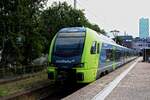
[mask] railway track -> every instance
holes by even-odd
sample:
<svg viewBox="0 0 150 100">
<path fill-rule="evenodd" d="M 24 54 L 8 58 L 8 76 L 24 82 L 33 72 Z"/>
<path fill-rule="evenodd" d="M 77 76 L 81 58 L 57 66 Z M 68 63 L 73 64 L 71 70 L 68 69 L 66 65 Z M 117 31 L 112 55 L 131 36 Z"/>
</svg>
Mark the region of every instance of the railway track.
<svg viewBox="0 0 150 100">
<path fill-rule="evenodd" d="M 44 100 L 59 100 L 73 93 L 83 87 L 87 85 L 88 84 L 71 84 L 67 85 L 63 85 L 56 89 L 59 89 L 57 90 L 56 91 L 45 98 L 41 99 Z"/>
<path fill-rule="evenodd" d="M 4 98 L 0 98 L 0 100 L 59 100 L 63 98 L 68 96 L 78 90 L 80 91 L 80 90 L 82 91 L 84 86 L 84 88 L 86 88 L 91 87 L 89 88 L 93 87 L 93 89 L 97 85 L 99 90 L 101 89 L 116 77 L 123 71 L 129 67 L 129 65 L 130 65 L 135 61 L 133 61 L 129 62 L 130 63 L 124 65 L 124 67 L 121 67 L 114 71 L 110 73 L 109 74 L 102 77 L 98 80 L 96 80 L 98 81 L 91 83 L 95 85 L 80 84 L 72 84 L 70 83 L 62 85 L 57 84 L 57 85 L 52 82 L 49 81 L 44 83 L 45 84 L 41 83 L 42 84 L 38 83 L 40 85 L 38 86 L 37 86 L 33 88 L 28 89 L 24 91 L 16 93 L 10 96 Z M 86 91 L 88 92 L 89 90 L 87 89 Z M 93 92 L 94 95 L 93 91 L 91 94 L 90 92 L 91 96 Z M 82 94 L 78 94 L 78 96 L 80 95 Z M 91 88 L 90 90 L 92 90 Z"/>
<path fill-rule="evenodd" d="M 42 70 L 38 72 L 28 73 L 23 74 L 14 76 L 12 75 L 1 78 L 0 79 L 0 84 L 9 83 L 9 82 L 18 81 L 23 79 L 27 79 L 28 78 L 33 77 L 40 74 L 44 72 L 46 72 L 46 70 Z M 7 72 L 6 71 L 6 73 L 7 73 Z M 8 71 L 8 73 L 9 73 L 9 72 Z"/>
<path fill-rule="evenodd" d="M 6 97 L 1 97 L 0 100 L 60 100 L 60 99 L 65 97 L 79 89 L 85 86 L 85 83 L 84 85 L 82 84 L 72 84 L 58 85 L 60 86 L 51 83 L 51 84 L 49 83 L 45 83 L 47 84 L 42 84 L 42 85 L 36 88 L 29 89 L 21 92 L 16 93 Z"/>
<path fill-rule="evenodd" d="M 0 79 L 0 84 L 8 83 L 11 82 L 20 80 L 30 78 L 28 77 L 32 77 L 40 73 L 33 73 L 35 74 L 31 74 L 19 76 L 6 79 Z"/>
</svg>

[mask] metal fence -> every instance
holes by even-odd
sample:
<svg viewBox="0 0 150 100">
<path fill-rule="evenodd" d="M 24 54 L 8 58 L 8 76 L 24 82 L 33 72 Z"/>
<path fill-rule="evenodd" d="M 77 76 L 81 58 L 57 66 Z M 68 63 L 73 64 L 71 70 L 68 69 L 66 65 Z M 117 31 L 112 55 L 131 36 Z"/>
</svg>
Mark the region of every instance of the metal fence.
<svg viewBox="0 0 150 100">
<path fill-rule="evenodd" d="M 0 67 L 0 79 L 10 78 L 13 77 L 22 76 L 28 74 L 32 74 L 42 71 L 48 67 L 45 65 L 39 65 L 41 66 L 37 65 L 31 65 L 29 66 L 21 66 L 17 67 L 19 66 L 8 67 L 4 66 L 6 67 Z"/>
</svg>

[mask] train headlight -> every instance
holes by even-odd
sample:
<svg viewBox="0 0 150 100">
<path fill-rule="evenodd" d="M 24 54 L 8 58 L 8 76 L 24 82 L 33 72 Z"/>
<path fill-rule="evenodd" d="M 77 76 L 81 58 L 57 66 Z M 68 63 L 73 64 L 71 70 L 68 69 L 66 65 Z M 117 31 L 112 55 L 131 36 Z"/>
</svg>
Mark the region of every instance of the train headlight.
<svg viewBox="0 0 150 100">
<path fill-rule="evenodd" d="M 48 63 L 48 66 L 53 67 L 54 67 L 56 66 L 52 63 Z"/>
<path fill-rule="evenodd" d="M 84 67 L 84 63 L 79 63 L 81 64 L 77 64 L 76 67 Z"/>
</svg>

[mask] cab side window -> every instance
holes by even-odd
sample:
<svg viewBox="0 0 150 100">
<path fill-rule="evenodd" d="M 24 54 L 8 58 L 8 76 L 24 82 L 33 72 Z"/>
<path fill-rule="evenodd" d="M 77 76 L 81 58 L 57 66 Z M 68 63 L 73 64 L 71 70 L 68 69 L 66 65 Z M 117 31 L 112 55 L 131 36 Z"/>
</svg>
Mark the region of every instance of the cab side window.
<svg viewBox="0 0 150 100">
<path fill-rule="evenodd" d="M 90 50 L 91 54 L 96 54 L 96 50 L 97 42 L 95 41 L 94 40 L 92 44 L 91 51 Z"/>
</svg>

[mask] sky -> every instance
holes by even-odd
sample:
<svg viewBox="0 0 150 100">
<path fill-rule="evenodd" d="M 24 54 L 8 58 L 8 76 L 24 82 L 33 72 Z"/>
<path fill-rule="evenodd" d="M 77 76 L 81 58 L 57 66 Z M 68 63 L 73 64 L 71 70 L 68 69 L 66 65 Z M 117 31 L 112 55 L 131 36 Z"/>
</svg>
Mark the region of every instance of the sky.
<svg viewBox="0 0 150 100">
<path fill-rule="evenodd" d="M 77 9 L 84 9 L 84 12 L 88 20 L 92 23 L 98 24 L 100 27 L 110 34 L 110 31 L 115 29 L 120 31 L 120 33 L 118 34 L 124 35 L 124 33 L 125 31 L 127 35 L 131 35 L 134 37 L 140 36 L 139 35 L 139 28 L 138 30 L 139 25 L 138 25 L 140 17 L 149 18 L 150 16 L 150 0 L 77 0 Z M 74 0 L 48 0 L 48 2 L 47 6 L 49 6 L 53 3 L 51 2 L 57 1 L 55 2 L 61 1 L 61 2 L 65 1 L 73 6 L 73 4 Z"/>
</svg>

